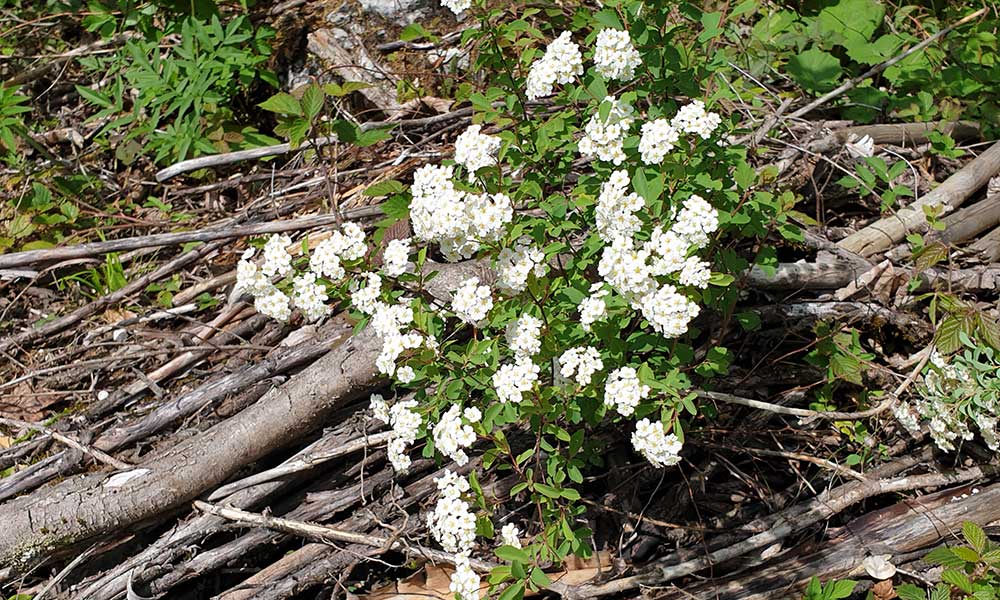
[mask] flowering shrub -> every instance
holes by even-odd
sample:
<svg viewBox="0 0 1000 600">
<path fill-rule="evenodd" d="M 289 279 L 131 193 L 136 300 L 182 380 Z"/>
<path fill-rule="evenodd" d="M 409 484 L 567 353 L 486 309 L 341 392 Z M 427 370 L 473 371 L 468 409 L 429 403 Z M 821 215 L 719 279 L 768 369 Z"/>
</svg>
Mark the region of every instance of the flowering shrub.
<svg viewBox="0 0 1000 600">
<path fill-rule="evenodd" d="M 696 318 L 709 312 L 729 325 L 738 296 L 733 277 L 770 254 L 739 245 L 741 238 L 760 239 L 774 229 L 791 238 L 798 231 L 784 220 L 790 199 L 751 189 L 757 178 L 740 147 L 729 142 L 733 123 L 710 106 L 728 92 L 706 97 L 689 83 L 711 77 L 712 67 L 677 54 L 664 5 L 629 2 L 618 12 L 578 13 L 565 31 L 544 33 L 521 18 L 504 25 L 497 11 L 480 13 L 482 27 L 465 33 L 480 40 L 479 67 L 502 74 L 494 86 L 473 97 L 477 121 L 456 139 L 454 159 L 419 167 L 408 190 L 387 199 L 387 217 L 373 234 L 378 238 L 398 219 L 409 218 L 414 238 L 389 241 L 377 262 L 360 228 L 349 222 L 296 263 L 287 251 L 292 240 L 275 235 L 265 245 L 260 266 L 248 250 L 238 268 L 238 287 L 255 297 L 258 310 L 285 321 L 296 307 L 308 321 L 324 317 L 331 309 L 317 300 L 319 286 L 377 334 L 381 348 L 376 369 L 390 379 L 398 401 L 372 396 L 372 414 L 394 430 L 388 457 L 396 471 L 405 471 L 419 441 L 424 456 L 472 468 L 466 477 L 450 469 L 437 481 L 441 495 L 427 519 L 428 531 L 442 548 L 457 555 L 451 590 L 464 599 L 478 598 L 479 577 L 469 565 L 472 551 L 492 544 L 505 562 L 488 579 L 511 599 L 548 582 L 542 569 L 572 553 L 588 555 L 590 532 L 576 520 L 583 510 L 577 489 L 587 468 L 602 465 L 601 447 L 620 438 L 601 433 L 618 428 L 654 469 L 679 463 L 686 420 L 699 416 L 690 389 L 726 367 L 713 361 L 720 349 L 696 353 L 689 341 L 702 336 Z M 496 279 L 472 277 L 461 282 L 444 304 L 419 292 L 435 266 L 431 260 L 477 260 L 491 266 Z M 491 470 L 518 476 L 509 494 L 529 498 L 534 507 L 530 520 L 501 513 L 482 496 L 477 473 Z M 453 11 L 470 10 L 469 3 L 452 2 Z M 612 95 L 607 87 L 613 80 L 625 84 Z M 512 48 L 526 48 L 517 62 Z M 472 446 L 481 460 L 470 460 Z"/>
<path fill-rule="evenodd" d="M 949 363 L 937 350 L 933 351 L 923 377 L 921 388 L 911 404 L 903 402 L 894 407 L 895 418 L 915 436 L 921 432 L 921 422 L 926 422 L 930 436 L 938 447 L 945 451 L 956 451 L 955 441 L 973 439 L 973 431 L 970 425 L 975 425 L 988 447 L 995 451 L 1000 450 L 1000 438 L 996 429 L 1000 418 L 1000 364 L 993 349 L 985 344 L 976 344 L 963 334 L 965 350 L 952 356 Z"/>
</svg>

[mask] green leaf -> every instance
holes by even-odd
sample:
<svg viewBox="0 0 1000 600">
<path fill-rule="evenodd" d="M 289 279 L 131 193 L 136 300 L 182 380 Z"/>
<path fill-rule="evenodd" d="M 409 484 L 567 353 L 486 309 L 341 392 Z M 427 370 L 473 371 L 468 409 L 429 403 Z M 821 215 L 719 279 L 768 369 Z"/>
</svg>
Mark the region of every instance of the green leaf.
<svg viewBox="0 0 1000 600">
<path fill-rule="evenodd" d="M 369 186 L 364 190 L 363 194 L 367 196 L 377 197 L 380 196 L 387 196 L 399 193 L 405 190 L 406 186 L 402 183 L 396 180 L 385 180 L 373 184 Z"/>
<path fill-rule="evenodd" d="M 985 550 L 987 541 L 987 536 L 981 527 L 971 521 L 967 521 L 962 524 L 962 530 L 963 536 L 972 548 L 980 555 Z"/>
<path fill-rule="evenodd" d="M 533 488 L 537 491 L 550 498 L 556 499 L 561 497 L 561 491 L 554 487 L 546 484 L 540 483 L 535 483 Z"/>
<path fill-rule="evenodd" d="M 960 334 L 962 330 L 962 320 L 953 315 L 949 315 L 940 324 L 935 335 L 935 343 L 939 351 L 943 354 L 949 354 L 959 349 L 961 345 Z"/>
<path fill-rule="evenodd" d="M 406 42 L 424 38 L 435 39 L 435 36 L 418 23 L 413 23 L 403 28 L 399 35 L 399 40 Z"/>
<path fill-rule="evenodd" d="M 324 102 L 324 93 L 321 87 L 315 84 L 311 84 L 306 89 L 302 96 L 301 103 L 301 107 L 305 117 L 312 122 L 322 109 Z"/>
<path fill-rule="evenodd" d="M 531 559 L 529 555 L 524 550 L 508 545 L 502 545 L 494 551 L 497 557 L 508 562 L 514 562 L 529 563 Z"/>
<path fill-rule="evenodd" d="M 377 143 L 392 138 L 391 133 L 392 127 L 375 129 L 360 132 L 354 142 L 357 146 L 364 147 L 373 145 Z"/>
<path fill-rule="evenodd" d="M 518 581 L 506 588 L 499 598 L 499 600 L 519 600 L 523 597 L 525 586 L 524 581 Z"/>
<path fill-rule="evenodd" d="M 932 550 L 926 555 L 924 560 L 930 563 L 948 567 L 959 567 L 964 566 L 965 561 L 960 558 L 948 547 L 939 547 Z"/>
<path fill-rule="evenodd" d="M 941 573 L 941 580 L 961 590 L 967 594 L 971 594 L 973 590 L 972 583 L 968 576 L 964 573 L 956 569 L 947 569 Z"/>
<path fill-rule="evenodd" d="M 907 583 L 908 584 L 902 584 L 896 587 L 896 592 L 900 599 L 901 600 L 926 600 L 926 595 L 924 591 L 916 585 Z"/>
<path fill-rule="evenodd" d="M 831 591 L 828 597 L 832 600 L 838 600 L 850 597 L 857 583 L 856 581 L 850 580 L 838 580 L 831 583 Z"/>
<path fill-rule="evenodd" d="M 824 92 L 832 89 L 843 74 L 839 60 L 830 53 L 815 48 L 811 48 L 792 57 L 788 62 L 787 69 L 796 82 L 809 91 L 818 92 Z"/>
<path fill-rule="evenodd" d="M 114 108 L 114 104 L 108 96 L 85 86 L 76 85 L 75 89 L 84 99 L 92 104 L 105 108 Z"/>
<path fill-rule="evenodd" d="M 540 569 L 536 567 L 531 571 L 530 578 L 531 582 L 535 584 L 538 588 L 545 588 L 551 584 L 551 581 L 545 573 Z"/>
<path fill-rule="evenodd" d="M 271 112 L 282 114 L 298 116 L 302 116 L 303 112 L 302 107 L 298 99 L 290 94 L 281 91 L 258 105 L 262 108 Z"/>
</svg>

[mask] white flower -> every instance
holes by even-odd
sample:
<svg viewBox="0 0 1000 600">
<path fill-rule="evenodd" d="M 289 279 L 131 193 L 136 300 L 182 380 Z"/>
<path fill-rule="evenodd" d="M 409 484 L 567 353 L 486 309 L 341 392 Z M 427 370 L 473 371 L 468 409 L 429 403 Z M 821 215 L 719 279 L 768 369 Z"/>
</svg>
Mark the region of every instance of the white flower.
<svg viewBox="0 0 1000 600">
<path fill-rule="evenodd" d="M 372 410 L 374 418 L 388 425 L 390 423 L 389 408 L 382 395 L 378 394 L 372 394 L 370 398 L 370 406 Z"/>
<path fill-rule="evenodd" d="M 641 129 L 641 135 L 639 149 L 643 163 L 648 165 L 661 164 L 667 153 L 674 148 L 679 139 L 679 132 L 665 119 L 658 119 L 644 123 Z"/>
<path fill-rule="evenodd" d="M 590 331 L 592 324 L 606 317 L 607 313 L 607 305 L 604 297 L 608 296 L 609 292 L 603 288 L 603 284 L 598 283 L 591 286 L 591 295 L 585 298 L 580 302 L 579 307 L 581 325 L 585 331 Z"/>
<path fill-rule="evenodd" d="M 582 56 L 578 45 L 572 42 L 570 32 L 564 31 L 548 46 L 543 57 L 532 64 L 526 83 L 526 94 L 529 101 L 553 94 L 553 88 L 556 83 L 564 84 L 571 83 L 575 77 L 583 74 Z"/>
<path fill-rule="evenodd" d="M 601 118 L 600 112 L 594 114 L 585 126 L 584 135 L 578 145 L 579 150 L 584 157 L 596 157 L 603 161 L 609 161 L 616 165 L 620 165 L 625 159 L 623 147 L 624 140 L 634 120 L 634 110 L 631 105 L 612 96 L 608 96 L 603 101 L 611 104 L 611 108 L 606 119 Z"/>
<path fill-rule="evenodd" d="M 661 421 L 651 422 L 647 417 L 636 422 L 636 429 L 631 438 L 634 449 L 641 454 L 654 466 L 660 468 L 677 464 L 680 460 L 679 453 L 682 448 L 682 444 L 674 434 L 665 435 L 663 425 Z"/>
<path fill-rule="evenodd" d="M 848 136 L 845 148 L 852 157 L 857 159 L 871 157 L 874 155 L 874 140 L 869 134 L 859 138 L 853 133 Z"/>
<path fill-rule="evenodd" d="M 610 79 L 627 80 L 632 78 L 637 67 L 641 65 L 641 59 L 627 32 L 611 29 L 604 29 L 599 32 L 597 37 L 594 58 L 596 70 L 604 77 Z"/>
<path fill-rule="evenodd" d="M 454 160 L 465 167 L 468 172 L 468 181 L 474 181 L 476 172 L 482 168 L 496 164 L 496 156 L 501 144 L 500 137 L 482 134 L 480 125 L 472 125 L 458 137 L 455 143 L 455 155 Z"/>
<path fill-rule="evenodd" d="M 288 320 L 291 314 L 291 303 L 288 296 L 273 286 L 270 289 L 262 293 L 255 298 L 255 307 L 258 313 L 275 319 L 279 321 L 284 322 Z"/>
<path fill-rule="evenodd" d="M 459 600 L 479 600 L 480 596 L 479 592 L 481 581 L 479 576 L 472 568 L 468 552 L 457 554 L 455 558 L 455 572 L 451 575 L 449 587 L 449 591 L 458 595 Z"/>
<path fill-rule="evenodd" d="M 433 436 L 435 448 L 453 460 L 460 466 L 467 464 L 469 458 L 463 449 L 472 445 L 476 441 L 476 436 L 472 427 L 462 422 L 462 412 L 459 406 L 453 404 L 447 412 L 442 415 L 440 420 L 433 429 Z"/>
<path fill-rule="evenodd" d="M 479 277 L 473 277 L 463 281 L 454 292 L 451 305 L 453 311 L 460 320 L 475 327 L 479 327 L 485 324 L 486 318 L 493 305 L 490 287 L 479 285 Z"/>
<path fill-rule="evenodd" d="M 521 317 L 508 323 L 505 333 L 507 343 L 516 356 L 532 356 L 538 353 L 541 347 L 540 335 L 542 320 L 524 313 Z"/>
<path fill-rule="evenodd" d="M 520 539 L 522 534 L 518 527 L 512 523 L 508 523 L 503 526 L 500 531 L 501 544 L 518 548 L 523 548 Z"/>
<path fill-rule="evenodd" d="M 377 273 L 370 272 L 362 275 L 366 282 L 366 286 L 355 290 L 351 296 L 352 303 L 361 312 L 365 314 L 373 314 L 382 303 L 378 300 L 381 293 L 381 279 Z"/>
<path fill-rule="evenodd" d="M 272 286 L 269 278 L 263 274 L 252 260 L 255 249 L 251 248 L 245 251 L 237 265 L 237 270 L 236 289 L 254 296 L 269 292 Z"/>
<path fill-rule="evenodd" d="M 326 238 L 319 243 L 316 248 L 312 250 L 310 257 L 310 269 L 318 275 L 334 280 L 340 279 L 345 276 L 345 270 L 341 264 L 341 259 L 339 255 L 336 251 L 335 244 L 331 238 Z"/>
<path fill-rule="evenodd" d="M 719 225 L 718 218 L 718 212 L 706 201 L 698 195 L 692 195 L 684 202 L 683 207 L 677 217 L 674 225 L 671 230 L 682 240 L 687 244 L 702 248 L 710 241 L 709 235 L 717 230 Z"/>
<path fill-rule="evenodd" d="M 295 306 L 301 310 L 307 321 L 316 321 L 324 317 L 331 312 L 331 307 L 326 304 L 327 295 L 325 287 L 316 282 L 316 274 L 312 272 L 305 272 L 293 280 L 293 291 L 292 300 Z"/>
<path fill-rule="evenodd" d="M 405 384 L 412 382 L 415 377 L 415 373 L 412 367 L 405 365 L 400 367 L 396 371 L 396 377 L 399 382 Z"/>
<path fill-rule="evenodd" d="M 598 265 L 598 271 L 602 278 L 630 301 L 640 299 L 656 290 L 657 284 L 653 278 L 649 261 L 651 256 L 649 250 L 636 248 L 631 238 L 619 237 L 614 239 L 610 245 L 605 247 L 600 261 Z"/>
<path fill-rule="evenodd" d="M 355 222 L 347 222 L 342 225 L 341 231 L 334 231 L 328 239 L 333 252 L 339 256 L 343 260 L 351 261 L 359 259 L 364 256 L 367 250 L 364 239 L 365 238 L 363 230 Z"/>
<path fill-rule="evenodd" d="M 682 269 L 677 279 L 681 285 L 687 285 L 704 289 L 707 287 L 711 278 L 710 264 L 695 257 L 691 257 L 686 260 Z"/>
<path fill-rule="evenodd" d="M 661 276 L 679 271 L 685 266 L 685 256 L 690 244 L 671 230 L 664 231 L 661 226 L 656 226 L 653 230 L 649 240 L 642 246 L 651 256 L 651 271 L 654 276 Z"/>
<path fill-rule="evenodd" d="M 647 398 L 650 392 L 650 387 L 641 383 L 634 368 L 630 367 L 621 367 L 611 372 L 605 384 L 604 404 L 610 407 L 614 407 L 618 413 L 624 416 L 631 416 L 641 400 Z"/>
<path fill-rule="evenodd" d="M 634 213 L 642 209 L 645 204 L 643 199 L 635 193 L 626 193 L 629 186 L 629 179 L 627 170 L 618 170 L 613 172 L 607 182 L 602 183 L 595 214 L 596 227 L 600 236 L 605 242 L 609 242 L 618 237 L 624 237 L 629 238 L 641 228 L 642 222 Z"/>
<path fill-rule="evenodd" d="M 704 139 L 708 139 L 721 123 L 721 117 L 716 113 L 706 111 L 704 102 L 700 100 L 695 100 L 680 109 L 670 123 L 673 127 L 682 132 L 697 135 Z"/>
<path fill-rule="evenodd" d="M 457 15 L 470 8 L 471 6 L 471 0 L 442 0 L 442 5 L 450 9 L 453 13 Z"/>
<path fill-rule="evenodd" d="M 544 253 L 532 244 L 530 238 L 522 237 L 516 241 L 514 248 L 503 248 L 497 259 L 497 287 L 504 293 L 511 296 L 526 290 L 529 275 L 533 273 L 537 278 L 545 275 L 548 268 L 544 261 Z"/>
<path fill-rule="evenodd" d="M 595 347 L 588 346 L 570 349 L 564 352 L 558 360 L 560 367 L 560 373 L 562 377 L 568 379 L 576 375 L 576 382 L 583 387 L 590 384 L 593 374 L 603 369 L 603 362 L 599 352 Z"/>
<path fill-rule="evenodd" d="M 448 260 L 453 261 L 471 257 L 479 249 L 481 241 L 496 241 L 502 236 L 505 226 L 513 219 L 513 207 L 509 197 L 503 194 L 468 194 L 455 188 L 452 181 L 453 167 L 445 166 L 426 165 L 415 171 L 411 194 L 410 217 L 415 237 L 423 241 L 439 243 L 442 252 Z"/>
<path fill-rule="evenodd" d="M 269 278 L 276 275 L 284 277 L 292 272 L 292 257 L 287 251 L 287 247 L 291 245 L 291 240 L 289 236 L 285 235 L 274 234 L 268 239 L 263 249 L 263 263 L 261 266 L 261 272 Z"/>
<path fill-rule="evenodd" d="M 383 270 L 389 277 L 397 277 L 405 273 L 409 269 L 410 238 L 404 238 L 402 239 L 394 239 L 389 242 L 386 247 L 383 254 Z"/>
<path fill-rule="evenodd" d="M 522 357 L 515 358 L 515 362 L 502 365 L 492 377 L 492 383 L 496 393 L 501 402 L 521 402 L 523 393 L 530 391 L 537 379 L 540 369 L 528 357 Z"/>
<path fill-rule="evenodd" d="M 422 420 L 418 413 L 412 410 L 418 403 L 414 400 L 406 400 L 395 404 L 388 410 L 389 422 L 395 435 L 390 441 L 387 448 L 389 460 L 397 472 L 405 472 L 412 463 L 407 453 L 407 446 L 413 443 L 416 439 Z"/>
<path fill-rule="evenodd" d="M 665 283 L 656 293 L 650 294 L 641 299 L 639 306 L 643 316 L 658 333 L 668 338 L 673 338 L 684 334 L 688 329 L 689 324 L 700 312 L 700 307 L 685 296 L 677 292 L 674 286 Z"/>
<path fill-rule="evenodd" d="M 470 490 L 470 484 L 466 479 L 446 469 L 441 477 L 435 479 L 441 494 L 434 510 L 427 517 L 428 528 L 434 538 L 446 551 L 454 553 L 464 553 L 471 550 L 475 537 L 475 516 L 470 510 L 470 505 L 460 497 Z"/>
</svg>

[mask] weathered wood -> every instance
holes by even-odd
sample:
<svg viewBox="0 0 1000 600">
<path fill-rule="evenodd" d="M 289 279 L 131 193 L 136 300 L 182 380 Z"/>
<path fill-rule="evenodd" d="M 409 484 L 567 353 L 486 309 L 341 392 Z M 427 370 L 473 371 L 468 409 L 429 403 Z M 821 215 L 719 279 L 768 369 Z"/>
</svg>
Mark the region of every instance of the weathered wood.
<svg viewBox="0 0 1000 600">
<path fill-rule="evenodd" d="M 357 219 L 383 214 L 379 206 L 367 206 L 344 211 L 340 216 L 331 214 L 310 216 L 245 225 L 239 225 L 233 222 L 206 229 L 139 236 L 101 242 L 93 242 L 63 247 L 18 252 L 0 255 L 0 268 L 54 262 L 151 247 L 158 247 L 196 242 L 202 242 L 309 229 L 334 225 L 345 219 Z"/>
<path fill-rule="evenodd" d="M 929 193 L 895 214 L 878 220 L 839 242 L 841 247 L 865 257 L 887 250 L 903 239 L 908 233 L 926 228 L 927 224 L 923 210 L 925 206 L 943 206 L 950 210 L 958 208 L 967 198 L 984 185 L 1000 170 L 1000 142 L 994 144 L 987 150 Z"/>
<path fill-rule="evenodd" d="M 995 484 L 974 494 L 971 485 L 911 499 L 857 518 L 841 528 L 833 529 L 830 538 L 821 542 L 812 543 L 754 569 L 751 574 L 745 573 L 720 580 L 711 580 L 684 588 L 684 593 L 670 594 L 664 597 L 678 600 L 696 598 L 708 600 L 767 600 L 777 597 L 798 598 L 811 577 L 818 576 L 825 580 L 865 577 L 860 563 L 869 555 L 888 555 L 894 558 L 946 541 L 960 531 L 962 522 L 968 520 L 984 525 L 1000 517 L 1000 484 Z"/>
<path fill-rule="evenodd" d="M 936 230 L 924 235 L 924 246 L 937 242 L 950 245 L 966 241 L 973 238 L 982 232 L 1000 225 L 1000 193 L 986 195 L 985 199 L 972 205 L 961 209 L 945 217 L 942 221 L 945 228 L 941 231 Z M 888 252 L 886 256 L 892 260 L 897 261 L 907 258 L 911 253 L 909 245 L 901 245 Z"/>
</svg>

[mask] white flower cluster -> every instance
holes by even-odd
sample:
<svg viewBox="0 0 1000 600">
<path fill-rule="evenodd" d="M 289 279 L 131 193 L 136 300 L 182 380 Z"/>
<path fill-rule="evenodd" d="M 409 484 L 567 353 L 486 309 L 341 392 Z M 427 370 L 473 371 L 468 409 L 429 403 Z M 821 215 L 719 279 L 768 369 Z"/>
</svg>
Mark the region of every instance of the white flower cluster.
<svg viewBox="0 0 1000 600">
<path fill-rule="evenodd" d="M 683 445 L 674 434 L 665 435 L 662 421 L 651 422 L 647 417 L 636 422 L 636 429 L 631 438 L 634 449 L 641 454 L 653 465 L 660 468 L 675 465 L 680 461 L 679 453 Z"/>
<path fill-rule="evenodd" d="M 432 433 L 436 449 L 453 460 L 460 466 L 468 464 L 468 457 L 463 449 L 472 445 L 477 438 L 471 425 L 463 423 L 463 417 L 469 423 L 477 423 L 481 418 L 481 412 L 475 407 L 466 408 L 464 413 L 458 405 L 452 405 L 434 427 Z"/>
<path fill-rule="evenodd" d="M 982 394 L 983 388 L 961 356 L 956 356 L 952 363 L 947 362 L 935 349 L 930 356 L 930 365 L 924 377 L 921 391 L 911 405 L 902 402 L 894 408 L 894 414 L 901 424 L 915 436 L 920 432 L 920 420 L 926 420 L 931 437 L 939 448 L 945 451 L 955 451 L 955 440 L 969 440 L 973 438 L 968 422 L 975 423 L 988 447 L 995 451 L 1000 450 L 1000 438 L 997 428 L 1000 417 L 1000 401 L 995 394 Z M 975 398 L 975 402 L 969 402 L 968 398 Z"/>
<path fill-rule="evenodd" d="M 283 277 L 289 275 L 292 271 L 292 258 L 287 249 L 292 243 L 291 239 L 288 235 L 280 234 L 274 234 L 267 241 L 263 249 L 263 262 L 261 266 L 261 272 L 268 277 L 279 276 Z"/>
<path fill-rule="evenodd" d="M 405 238 L 401 239 L 393 239 L 387 244 L 383 253 L 383 271 L 390 277 L 397 277 L 407 272 L 413 264 L 409 262 L 409 255 L 411 251 L 410 244 L 410 238 Z"/>
<path fill-rule="evenodd" d="M 530 358 L 522 356 L 516 358 L 514 362 L 504 364 L 493 374 L 492 381 L 495 392 L 502 403 L 511 402 L 517 403 L 521 402 L 523 393 L 530 391 L 537 380 L 540 370 L 538 366 L 532 362 Z"/>
<path fill-rule="evenodd" d="M 459 135 L 455 142 L 455 151 L 454 160 L 465 167 L 468 172 L 468 181 L 474 181 L 476 172 L 482 168 L 496 164 L 496 156 L 502 142 L 499 137 L 482 134 L 480 125 L 471 125 L 466 131 Z"/>
<path fill-rule="evenodd" d="M 639 148 L 642 162 L 648 165 L 660 164 L 668 153 L 673 149 L 679 140 L 679 131 L 665 119 L 658 119 L 642 124 Z"/>
<path fill-rule="evenodd" d="M 526 95 L 528 100 L 535 100 L 552 94 L 555 83 L 564 84 L 571 83 L 575 77 L 583 74 L 582 56 L 578 45 L 572 42 L 570 32 L 564 31 L 554 40 L 550 43 L 541 59 L 535 61 L 531 66 L 526 83 Z"/>
<path fill-rule="evenodd" d="M 448 553 L 468 553 L 472 548 L 475 537 L 475 517 L 466 501 L 461 497 L 471 489 L 468 480 L 446 468 L 442 475 L 435 479 L 440 494 L 434 510 L 427 517 L 428 527 L 433 537 Z"/>
<path fill-rule="evenodd" d="M 346 274 L 341 261 L 352 261 L 363 257 L 367 249 L 364 239 L 364 233 L 357 224 L 349 222 L 344 224 L 341 231 L 334 232 L 330 237 L 322 241 L 312 250 L 310 258 L 310 269 L 318 275 L 332 279 L 340 279 Z"/>
<path fill-rule="evenodd" d="M 599 160 L 611 162 L 616 165 L 620 165 L 626 158 L 623 147 L 624 141 L 629 129 L 634 121 L 634 108 L 626 102 L 617 100 L 614 96 L 607 96 L 603 102 L 610 103 L 611 107 L 606 119 L 602 119 L 600 113 L 594 114 L 585 126 L 584 135 L 577 146 L 584 157 L 592 157 L 596 156 Z"/>
<path fill-rule="evenodd" d="M 638 211 L 644 207 L 644 200 L 634 192 L 628 193 L 629 181 L 628 171 L 622 169 L 614 171 L 606 182 L 602 183 L 595 214 L 596 228 L 600 236 L 605 242 L 610 242 L 619 237 L 631 237 L 641 228 L 642 222 L 634 213 Z"/>
<path fill-rule="evenodd" d="M 706 111 L 704 102 L 700 100 L 693 100 L 692 102 L 680 108 L 672 120 L 671 125 L 678 130 L 685 133 L 697 135 L 704 139 L 708 139 L 721 124 L 721 117 L 716 113 Z"/>
<path fill-rule="evenodd" d="M 721 117 L 715 112 L 706 112 L 704 102 L 695 100 L 680 108 L 675 116 L 669 122 L 665 119 L 658 119 L 644 123 L 642 127 L 639 148 L 642 160 L 646 165 L 660 164 L 668 153 L 677 145 L 681 133 L 696 135 L 707 140 L 721 124 Z"/>
<path fill-rule="evenodd" d="M 471 7 L 471 0 L 442 0 L 442 5 L 450 9 L 454 14 L 458 15 Z"/>
<path fill-rule="evenodd" d="M 353 291 L 351 295 L 351 300 L 354 306 L 361 312 L 368 315 L 372 315 L 381 304 L 379 297 L 381 293 L 382 283 L 381 277 L 377 273 L 369 272 L 361 275 L 359 279 L 364 280 L 366 284 L 364 287 L 359 287 L 357 281 L 352 282 L 352 286 L 357 286 Z"/>
<path fill-rule="evenodd" d="M 604 318 L 607 314 L 607 305 L 604 298 L 610 294 L 604 287 L 604 283 L 596 283 L 591 286 L 590 295 L 582 300 L 579 305 L 581 327 L 586 331 L 591 331 L 592 324 Z"/>
<path fill-rule="evenodd" d="M 503 194 L 470 194 L 457 189 L 452 180 L 454 170 L 452 166 L 425 165 L 415 172 L 411 193 L 410 218 L 415 236 L 422 241 L 439 243 L 444 256 L 451 261 L 469 258 L 479 249 L 481 242 L 497 241 L 502 234 L 505 227 L 513 219 L 513 207 L 509 197 Z"/>
<path fill-rule="evenodd" d="M 291 306 L 289 297 L 283 292 L 273 286 L 256 297 L 254 304 L 258 313 L 273 318 L 278 321 L 283 322 L 287 321 L 291 315 Z"/>
<path fill-rule="evenodd" d="M 705 261 L 700 260 L 695 255 L 686 259 L 682 268 L 678 276 L 678 280 L 681 284 L 696 287 L 703 289 L 707 287 L 711 277 L 710 265 Z"/>
<path fill-rule="evenodd" d="M 560 375 L 566 379 L 574 377 L 579 386 L 586 386 L 590 384 L 594 373 L 599 372 L 604 366 L 599 351 L 591 346 L 574 348 L 564 352 L 558 360 L 560 365 Z"/>
<path fill-rule="evenodd" d="M 503 247 L 497 259 L 497 287 L 507 295 L 515 295 L 526 289 L 529 275 L 534 274 L 537 278 L 546 275 L 548 268 L 544 261 L 544 254 L 531 242 L 530 238 L 522 237 L 517 240 L 513 249 Z"/>
<path fill-rule="evenodd" d="M 453 311 L 460 320 L 476 327 L 484 325 L 488 314 L 493 306 L 493 301 L 490 288 L 484 285 L 479 285 L 479 277 L 472 277 L 462 282 L 454 292 L 451 305 Z"/>
<path fill-rule="evenodd" d="M 633 45 L 628 32 L 611 29 L 603 29 L 598 34 L 596 41 L 594 58 L 596 70 L 604 77 L 609 79 L 626 80 L 633 78 L 636 67 L 641 65 L 640 55 Z"/>
<path fill-rule="evenodd" d="M 684 243 L 694 246 L 700 249 L 707 245 L 710 240 L 709 235 L 717 230 L 719 225 L 718 212 L 706 201 L 698 195 L 692 195 L 685 201 L 672 229 Z"/>
<path fill-rule="evenodd" d="M 505 336 L 509 346 L 516 356 L 530 357 L 538 353 L 541 347 L 540 334 L 542 322 L 541 320 L 529 314 L 523 314 L 519 318 L 508 323 L 506 327 Z"/>
<path fill-rule="evenodd" d="M 631 416 L 641 400 L 647 398 L 650 392 L 650 387 L 640 382 L 636 370 L 631 367 L 621 367 L 611 372 L 605 384 L 604 405 L 614 407 L 618 413 L 624 416 Z"/>
<path fill-rule="evenodd" d="M 686 296 L 678 292 L 673 285 L 665 284 L 654 293 L 644 296 L 640 303 L 640 309 L 644 317 L 656 331 L 665 337 L 672 338 L 682 335 L 687 331 L 689 324 L 700 312 L 700 307 Z"/>
<path fill-rule="evenodd" d="M 389 460 L 396 472 L 405 472 L 412 463 L 406 449 L 416 440 L 417 434 L 422 421 L 421 417 L 413 410 L 417 405 L 416 400 L 407 400 L 394 404 L 390 408 L 381 395 L 373 394 L 371 398 L 371 407 L 375 418 L 389 425 L 392 429 L 394 435 L 389 441 L 387 451 Z"/>
<path fill-rule="evenodd" d="M 400 298 L 397 304 L 391 305 L 378 301 L 372 314 L 371 326 L 383 345 L 375 363 L 379 372 L 388 376 L 394 376 L 402 383 L 409 383 L 415 375 L 412 368 L 404 366 L 396 368 L 398 358 L 407 350 L 416 349 L 425 343 L 425 337 L 414 331 L 406 331 L 407 326 L 413 321 L 414 315 L 409 299 Z M 434 346 L 429 341 L 427 346 Z"/>
<path fill-rule="evenodd" d="M 521 532 L 517 526 L 513 523 L 508 523 L 501 528 L 500 533 L 501 544 L 521 549 L 522 545 L 520 540 L 521 536 Z"/>
<path fill-rule="evenodd" d="M 317 283 L 317 275 L 312 271 L 304 273 L 293 280 L 293 291 L 292 302 L 302 311 L 305 318 L 309 321 L 316 321 L 331 313 L 331 307 L 326 304 L 327 295 L 325 287 Z"/>
<path fill-rule="evenodd" d="M 479 592 L 481 584 L 481 580 L 478 574 L 472 568 L 469 552 L 456 554 L 455 561 L 455 570 L 450 579 L 449 590 L 454 594 L 458 595 L 459 600 L 479 600 L 480 596 Z"/>
</svg>

